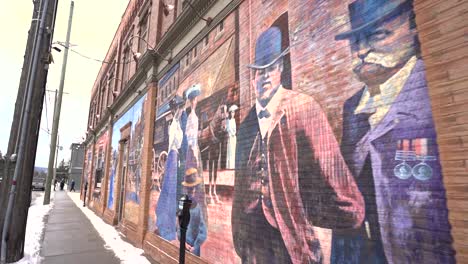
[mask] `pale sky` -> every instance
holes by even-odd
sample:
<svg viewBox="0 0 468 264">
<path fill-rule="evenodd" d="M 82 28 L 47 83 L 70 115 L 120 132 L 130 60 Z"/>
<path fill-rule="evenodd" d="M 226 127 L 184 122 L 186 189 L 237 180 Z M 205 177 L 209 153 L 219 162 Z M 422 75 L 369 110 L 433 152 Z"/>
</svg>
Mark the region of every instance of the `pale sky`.
<svg viewBox="0 0 468 264">
<path fill-rule="evenodd" d="M 5 153 L 7 149 L 11 124 L 17 93 L 27 38 L 27 33 L 30 26 L 33 8 L 32 0 L 17 0 L 15 1 L 0 1 L 0 31 L 3 37 L 0 43 L 0 69 L 1 89 L 2 93 L 0 97 L 0 152 Z M 60 140 L 60 146 L 63 146 L 63 150 L 59 151 L 58 160 L 70 159 L 70 144 L 80 142 L 86 131 L 90 93 L 101 64 L 95 61 L 83 58 L 73 52 L 69 52 L 65 82 L 63 99 L 59 130 Z M 70 43 L 78 45 L 72 48 L 89 57 L 103 60 L 127 5 L 129 0 L 75 0 L 75 4 Z M 46 92 L 46 98 L 48 119 L 45 115 L 46 106 L 44 104 L 36 161 L 36 166 L 47 167 L 49 156 L 50 136 L 45 131 L 52 128 L 54 93 Z M 54 37 L 54 41 L 60 41 L 65 42 L 71 0 L 59 0 Z M 50 65 L 47 84 L 47 89 L 52 90 L 58 89 L 62 64 L 63 53 L 63 47 L 61 52 L 52 51 L 55 63 Z"/>
</svg>

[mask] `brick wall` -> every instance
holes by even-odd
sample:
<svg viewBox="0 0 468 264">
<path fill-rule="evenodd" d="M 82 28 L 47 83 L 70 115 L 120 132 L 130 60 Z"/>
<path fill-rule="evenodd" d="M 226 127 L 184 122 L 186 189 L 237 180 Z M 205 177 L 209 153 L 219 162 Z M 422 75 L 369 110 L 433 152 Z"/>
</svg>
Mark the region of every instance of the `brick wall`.
<svg viewBox="0 0 468 264">
<path fill-rule="evenodd" d="M 466 32 L 468 4 L 464 1 L 415 1 L 416 18 L 421 40 L 422 55 L 426 64 L 429 93 L 431 97 L 433 114 L 435 121 L 440 149 L 444 178 L 444 184 L 447 190 L 449 217 L 452 227 L 452 234 L 454 238 L 454 247 L 457 253 L 457 261 L 463 264 L 468 256 L 468 243 L 466 238 L 468 213 L 466 201 L 467 195 L 466 175 L 468 175 L 468 161 L 466 152 L 468 148 L 468 120 L 466 116 L 468 109 L 466 105 L 468 101 L 467 60 L 468 49 Z"/>
<path fill-rule="evenodd" d="M 123 232 L 155 259 L 164 263 L 176 263 L 178 242 L 176 210 L 178 196 L 187 192 L 196 204 L 193 208 L 188 243 L 193 248 L 188 262 L 231 263 L 307 263 L 453 263 L 467 255 L 465 185 L 464 177 L 467 173 L 467 121 L 466 56 L 466 3 L 458 1 L 337 1 L 269 1 L 243 1 L 231 14 L 219 14 L 225 19 L 203 33 L 196 52 L 192 49 L 171 64 L 174 70 L 161 77 L 160 82 L 149 84 L 143 119 L 134 120 L 136 129 L 144 135 L 139 192 L 131 184 L 125 190 L 139 193 L 140 203 L 124 213 Z M 118 148 L 123 123 L 118 120 L 113 127 L 111 152 Z M 172 12 L 169 17 L 158 18 L 162 32 L 173 22 Z M 257 117 L 257 105 L 263 105 L 270 112 L 263 118 Z M 176 94 L 183 103 L 171 109 L 168 103 Z M 189 94 L 195 84 L 200 85 L 200 95 Z M 238 108 L 230 120 L 227 113 L 235 104 Z M 111 167 L 119 168 L 122 158 L 117 158 Z M 226 132 L 235 125 L 235 139 Z M 119 180 L 122 172 L 116 169 L 113 176 Z M 103 216 L 110 220 L 111 210 Z M 227 165 L 235 159 L 235 167 Z"/>
</svg>

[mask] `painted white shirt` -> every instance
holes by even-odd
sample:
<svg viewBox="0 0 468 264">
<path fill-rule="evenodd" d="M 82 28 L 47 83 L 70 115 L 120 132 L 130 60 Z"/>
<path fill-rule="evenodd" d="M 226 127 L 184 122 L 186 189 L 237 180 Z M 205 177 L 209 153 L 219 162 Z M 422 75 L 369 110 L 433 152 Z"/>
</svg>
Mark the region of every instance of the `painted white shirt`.
<svg viewBox="0 0 468 264">
<path fill-rule="evenodd" d="M 174 118 L 171 123 L 168 129 L 169 139 L 169 151 L 171 150 L 175 150 L 177 151 L 181 146 L 183 138 L 183 132 L 180 126 L 179 120 L 175 118 Z"/>
<path fill-rule="evenodd" d="M 283 96 L 284 89 L 280 84 L 280 86 L 269 102 L 266 107 L 262 107 L 258 100 L 256 100 L 256 107 L 257 119 L 259 123 L 260 131 L 263 139 L 266 135 L 272 123 L 275 112 L 276 113 L 280 103 Z M 258 114 L 261 113 L 259 112 L 266 109 L 270 113 L 270 117 L 266 118 L 258 118 Z"/>
<path fill-rule="evenodd" d="M 187 142 L 189 146 L 198 147 L 198 118 L 194 111 L 192 110 L 187 119 L 186 131 L 187 141 Z"/>
</svg>

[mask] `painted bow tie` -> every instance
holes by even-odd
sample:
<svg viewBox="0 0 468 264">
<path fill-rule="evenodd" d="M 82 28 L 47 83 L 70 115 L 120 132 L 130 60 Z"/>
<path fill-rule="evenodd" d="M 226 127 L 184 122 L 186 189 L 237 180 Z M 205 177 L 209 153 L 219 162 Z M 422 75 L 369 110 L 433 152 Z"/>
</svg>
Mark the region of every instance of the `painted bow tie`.
<svg viewBox="0 0 468 264">
<path fill-rule="evenodd" d="M 262 119 L 263 118 L 269 118 L 271 115 L 269 111 L 265 109 L 266 110 L 261 110 L 258 115 L 258 118 Z"/>
</svg>

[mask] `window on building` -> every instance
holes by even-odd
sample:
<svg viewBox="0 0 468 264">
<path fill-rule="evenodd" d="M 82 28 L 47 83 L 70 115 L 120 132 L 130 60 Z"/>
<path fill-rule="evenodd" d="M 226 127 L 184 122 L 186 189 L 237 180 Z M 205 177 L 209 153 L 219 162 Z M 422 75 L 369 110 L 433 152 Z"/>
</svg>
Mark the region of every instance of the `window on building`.
<svg viewBox="0 0 468 264">
<path fill-rule="evenodd" d="M 115 85 L 114 68 L 113 66 L 109 72 L 108 79 L 107 77 L 108 95 L 107 106 L 113 105 L 112 104 L 115 99 L 116 95 L 116 93 L 114 93 L 116 89 Z"/>
<path fill-rule="evenodd" d="M 94 98 L 93 107 L 93 120 L 92 127 L 95 128 L 97 123 L 97 103 L 95 99 Z"/>
<path fill-rule="evenodd" d="M 215 41 L 219 39 L 221 37 L 224 30 L 224 21 L 221 21 L 218 25 L 215 30 Z"/>
<path fill-rule="evenodd" d="M 148 41 L 149 20 L 149 12 L 146 12 L 140 22 L 139 27 L 139 35 L 141 39 L 139 39 L 139 42 L 138 51 L 142 54 L 146 51 L 147 47 L 147 43 L 144 41 Z"/>
<path fill-rule="evenodd" d="M 131 61 L 130 50 L 130 45 L 128 45 L 125 49 L 123 55 L 122 74 L 122 86 L 125 86 L 129 78 L 130 66 Z"/>
<path fill-rule="evenodd" d="M 194 60 L 197 56 L 197 46 L 199 45 L 196 45 L 193 50 L 193 54 Z"/>
<path fill-rule="evenodd" d="M 98 160 L 96 166 L 97 164 L 97 168 L 103 168 L 104 166 L 104 150 L 102 146 L 100 148 L 99 146 L 98 156 Z"/>
<path fill-rule="evenodd" d="M 96 109 L 96 124 L 97 122 L 98 124 L 100 111 L 101 107 L 101 91 L 100 86 L 96 92 L 96 98 L 97 102 Z"/>
<path fill-rule="evenodd" d="M 92 122 L 93 116 L 92 111 L 93 113 L 92 105 L 91 103 L 88 117 L 88 124 L 87 124 L 88 126 L 87 131 L 91 125 L 92 127 Z"/>
<path fill-rule="evenodd" d="M 108 79 L 104 78 L 101 83 L 101 101 L 102 99 L 101 108 L 101 114 L 106 112 L 105 111 L 105 110 L 108 104 L 108 94 L 107 90 L 108 90 L 107 80 Z"/>
<path fill-rule="evenodd" d="M 96 162 L 95 181 L 95 188 L 101 188 L 101 185 L 104 167 L 104 156 L 103 149 L 102 145 L 99 149 Z"/>
<path fill-rule="evenodd" d="M 90 112 L 89 121 L 88 128 L 93 127 L 94 119 L 94 107 L 92 103 L 90 107 Z"/>
</svg>

